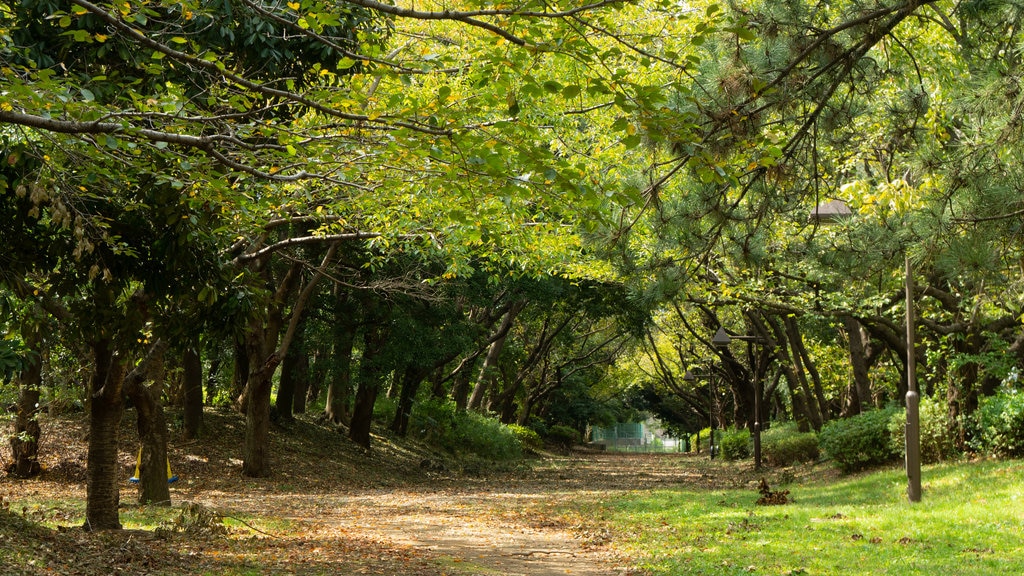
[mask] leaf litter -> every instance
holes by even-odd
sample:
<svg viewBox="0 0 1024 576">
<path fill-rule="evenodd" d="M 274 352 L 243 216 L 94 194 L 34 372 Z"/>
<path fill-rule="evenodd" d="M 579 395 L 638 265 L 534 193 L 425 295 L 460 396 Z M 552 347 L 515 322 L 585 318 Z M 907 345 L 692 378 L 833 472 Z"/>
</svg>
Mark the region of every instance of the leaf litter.
<svg viewBox="0 0 1024 576">
<path fill-rule="evenodd" d="M 183 441 L 173 436 L 169 448 L 172 469 L 182 479 L 171 488 L 173 507 L 160 509 L 134 505 L 134 490 L 126 483 L 121 494 L 123 524 L 135 515 L 164 518 L 153 530 L 83 531 L 86 447 L 83 418 L 44 418 L 40 458 L 45 472 L 34 480 L 0 479 L 0 573 L 32 576 L 38 575 L 321 574 L 350 574 L 428 576 L 490 574 L 533 576 L 558 575 L 603 576 L 640 574 L 615 547 L 616 534 L 604 522 L 575 507 L 578 502 L 598 499 L 611 493 L 682 485 L 713 488 L 747 480 L 721 476 L 691 465 L 691 459 L 677 455 L 632 455 L 582 451 L 565 456 L 541 456 L 524 465 L 473 464 L 471 474 L 463 474 L 459 463 L 429 449 L 376 437 L 370 452 L 351 443 L 338 431 L 302 417 L 272 433 L 273 474 L 267 480 L 242 477 L 238 452 L 243 440 L 244 420 L 234 413 L 209 411 L 205 415 L 206 430 L 201 441 Z M 126 480 L 134 465 L 132 416 L 125 415 L 120 460 Z M 420 466 L 424 460 L 444 465 Z"/>
</svg>

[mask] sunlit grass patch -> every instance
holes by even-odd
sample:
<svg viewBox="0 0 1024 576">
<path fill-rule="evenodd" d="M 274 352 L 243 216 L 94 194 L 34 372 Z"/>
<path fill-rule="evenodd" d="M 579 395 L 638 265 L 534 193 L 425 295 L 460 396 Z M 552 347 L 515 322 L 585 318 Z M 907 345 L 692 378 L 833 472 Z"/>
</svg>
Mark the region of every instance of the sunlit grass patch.
<svg viewBox="0 0 1024 576">
<path fill-rule="evenodd" d="M 910 505 L 905 496 L 906 480 L 901 470 L 888 470 L 824 482 L 807 482 L 789 485 L 791 503 L 779 506 L 757 506 L 757 492 L 747 488 L 721 491 L 669 490 L 632 493 L 600 503 L 601 513 L 625 539 L 619 544 L 651 574 L 958 574 L 1024 574 L 1024 464 L 1018 461 L 945 464 L 924 469 L 924 502 Z"/>
</svg>

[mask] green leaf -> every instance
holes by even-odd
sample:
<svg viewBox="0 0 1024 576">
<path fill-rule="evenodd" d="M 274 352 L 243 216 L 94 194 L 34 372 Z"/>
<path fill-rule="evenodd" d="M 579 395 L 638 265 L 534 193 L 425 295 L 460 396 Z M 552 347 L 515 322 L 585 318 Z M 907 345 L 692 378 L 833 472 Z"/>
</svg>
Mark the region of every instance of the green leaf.
<svg viewBox="0 0 1024 576">
<path fill-rule="evenodd" d="M 578 85 L 566 85 L 562 90 L 562 94 L 563 98 L 568 99 L 572 99 L 576 97 L 580 94 L 582 90 Z"/>
<path fill-rule="evenodd" d="M 550 93 L 559 93 L 562 89 L 562 85 L 558 82 L 553 80 L 549 80 L 543 83 L 543 89 Z"/>
</svg>

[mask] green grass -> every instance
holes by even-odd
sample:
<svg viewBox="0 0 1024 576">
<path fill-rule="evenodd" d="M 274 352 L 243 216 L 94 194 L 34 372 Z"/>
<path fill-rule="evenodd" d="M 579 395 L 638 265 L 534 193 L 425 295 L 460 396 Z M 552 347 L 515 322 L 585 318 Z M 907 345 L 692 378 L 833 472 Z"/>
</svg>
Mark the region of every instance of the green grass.
<svg viewBox="0 0 1024 576">
<path fill-rule="evenodd" d="M 921 575 L 933 576 L 949 574 L 996 575 L 1024 573 L 1024 461 L 942 464 L 925 468 L 923 501 L 911 505 L 905 497 L 906 480 L 902 470 L 891 470 L 851 477 L 789 485 L 791 503 L 778 506 L 756 506 L 759 495 L 754 489 L 712 491 L 668 490 L 629 494 L 600 503 L 591 514 L 603 516 L 625 539 L 621 544 L 649 574 L 692 575 L 764 574 Z"/>
</svg>

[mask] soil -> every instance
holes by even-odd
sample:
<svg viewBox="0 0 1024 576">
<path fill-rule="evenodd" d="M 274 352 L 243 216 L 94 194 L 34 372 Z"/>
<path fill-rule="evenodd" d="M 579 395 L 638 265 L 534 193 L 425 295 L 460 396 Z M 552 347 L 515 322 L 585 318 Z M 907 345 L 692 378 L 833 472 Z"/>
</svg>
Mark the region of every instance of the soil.
<svg viewBox="0 0 1024 576">
<path fill-rule="evenodd" d="M 0 552 L 0 574 L 356 574 L 429 576 L 472 575 L 544 576 L 548 575 L 617 576 L 641 573 L 615 547 L 615 532 L 598 518 L 589 517 L 586 505 L 617 493 L 676 487 L 716 489 L 756 484 L 756 478 L 735 466 L 709 464 L 704 455 L 643 455 L 580 451 L 563 454 L 538 454 L 523 463 L 503 464 L 457 461 L 423 447 L 375 436 L 372 451 L 352 445 L 340 432 L 303 418 L 273 431 L 274 472 L 269 479 L 243 478 L 239 456 L 244 424 L 241 416 L 226 412 L 206 412 L 204 437 L 198 441 L 171 441 L 171 467 L 180 480 L 172 486 L 173 511 L 145 509 L 134 504 L 134 490 L 127 482 L 122 493 L 122 522 L 135 514 L 167 518 L 157 531 L 132 529 L 96 534 L 81 530 L 85 493 L 85 432 L 81 418 L 43 419 L 42 476 L 28 480 L 0 478 L 0 548 L 7 546 L 12 553 Z M 132 474 L 135 441 L 130 420 L 126 418 L 121 456 L 125 480 Z M 44 528 L 39 522 L 58 526 L 57 531 Z M 0 458 L 6 465 L 10 452 L 2 452 Z"/>
</svg>

